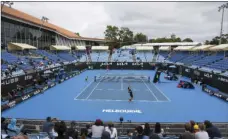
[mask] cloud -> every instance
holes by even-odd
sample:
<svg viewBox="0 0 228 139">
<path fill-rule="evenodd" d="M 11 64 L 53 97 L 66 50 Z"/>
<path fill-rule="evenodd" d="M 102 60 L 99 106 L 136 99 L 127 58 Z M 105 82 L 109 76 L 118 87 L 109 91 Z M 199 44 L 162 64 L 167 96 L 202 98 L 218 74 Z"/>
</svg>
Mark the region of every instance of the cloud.
<svg viewBox="0 0 228 139">
<path fill-rule="evenodd" d="M 225 2 L 16 2 L 13 6 L 15 8 L 30 14 L 39 18 L 45 16 L 49 18 L 49 22 L 65 28 L 74 32 L 79 32 L 81 36 L 92 37 L 104 37 L 104 32 L 107 25 L 114 25 L 128 27 L 135 32 L 141 32 L 146 34 L 150 38 L 170 36 L 171 32 L 182 38 L 191 37 L 195 41 L 203 42 L 207 39 L 210 39 L 217 35 L 219 35 L 221 19 L 221 12 L 218 12 L 218 7 Z M 224 18 L 224 33 L 228 33 L 228 10 L 226 10 Z"/>
</svg>

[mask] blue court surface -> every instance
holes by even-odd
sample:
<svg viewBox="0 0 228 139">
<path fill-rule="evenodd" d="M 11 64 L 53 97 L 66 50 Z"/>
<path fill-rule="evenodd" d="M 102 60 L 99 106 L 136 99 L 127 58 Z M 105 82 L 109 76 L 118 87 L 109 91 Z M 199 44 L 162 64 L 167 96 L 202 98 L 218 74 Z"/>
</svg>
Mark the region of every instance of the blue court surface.
<svg viewBox="0 0 228 139">
<path fill-rule="evenodd" d="M 87 70 L 79 75 L 60 84 L 48 90 L 43 94 L 34 97 L 2 113 L 3 116 L 8 117 L 34 119 L 44 119 L 48 116 L 54 117 L 63 120 L 93 121 L 98 118 L 107 121 L 119 121 L 120 116 L 124 117 L 125 121 L 130 120 L 133 122 L 188 122 L 189 120 L 193 120 L 201 122 L 205 120 L 210 120 L 213 122 L 228 122 L 228 103 L 215 97 L 209 95 L 202 91 L 200 85 L 194 85 L 196 89 L 185 89 L 177 88 L 178 81 L 169 81 L 164 78 L 164 74 L 161 75 L 161 83 L 157 83 L 155 84 L 146 80 L 149 76 L 151 81 L 156 71 L 144 70 L 112 70 L 108 71 L 104 70 Z M 134 97 L 133 102 L 128 102 L 129 96 L 127 89 L 129 85 L 133 91 Z M 189 80 L 189 79 L 182 77 L 181 80 Z M 88 81 L 85 81 L 86 76 L 89 76 Z M 124 78 L 126 77 L 138 77 L 136 78 Z M 99 80 L 102 75 L 104 77 Z"/>
</svg>

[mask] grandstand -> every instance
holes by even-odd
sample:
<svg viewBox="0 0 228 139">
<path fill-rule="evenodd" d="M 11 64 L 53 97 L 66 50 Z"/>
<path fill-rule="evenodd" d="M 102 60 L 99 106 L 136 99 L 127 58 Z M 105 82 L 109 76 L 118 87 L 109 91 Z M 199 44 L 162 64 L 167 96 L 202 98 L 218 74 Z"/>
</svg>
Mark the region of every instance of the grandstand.
<svg viewBox="0 0 228 139">
<path fill-rule="evenodd" d="M 3 6 L 1 16 L 2 20 L 1 25 L 2 30 L 1 61 L 1 77 L 2 85 L 1 108 L 3 116 L 9 120 L 13 118 L 17 119 L 19 124 L 23 124 L 28 134 L 29 138 L 44 138 L 50 136 L 46 133 L 43 133 L 43 125 L 47 116 L 59 119 L 54 122 L 63 120 L 69 128 L 72 121 L 76 121 L 78 133 L 89 124 L 93 124 L 93 121 L 100 118 L 104 121 L 106 126 L 108 121 L 113 121 L 118 133 L 118 138 L 129 139 L 128 132 L 134 132 L 136 126 L 142 125 L 148 122 L 153 129 L 156 122 L 161 122 L 161 125 L 164 130 L 163 137 L 168 139 L 179 138 L 185 131 L 184 124 L 192 119 L 201 124 L 205 120 L 210 120 L 219 130 L 224 138 L 228 138 L 228 126 L 227 111 L 228 92 L 227 88 L 228 82 L 228 44 L 215 45 L 201 45 L 197 42 L 188 43 L 184 42 L 168 43 L 156 43 L 134 44 L 111 50 L 105 43 L 108 40 L 95 38 L 81 37 L 70 31 L 50 23 L 40 21 L 39 19 L 28 14 L 7 6 Z M 195 90 L 180 88 L 176 87 L 180 80 L 188 81 L 195 85 Z M 128 101 L 127 87 L 131 86 L 136 98 L 131 105 Z M 152 83 L 152 79 L 156 73 L 155 69 L 162 71 L 160 83 Z M 169 81 L 165 80 L 168 71 L 178 75 L 178 81 Z M 95 81 L 97 76 L 108 77 L 99 81 Z M 145 76 L 149 78 L 148 83 L 141 79 Z M 132 82 L 124 80 L 124 76 L 130 78 Z M 125 121 L 119 121 L 119 117 L 124 117 Z M 9 134 L 2 132 L 2 135 Z"/>
</svg>

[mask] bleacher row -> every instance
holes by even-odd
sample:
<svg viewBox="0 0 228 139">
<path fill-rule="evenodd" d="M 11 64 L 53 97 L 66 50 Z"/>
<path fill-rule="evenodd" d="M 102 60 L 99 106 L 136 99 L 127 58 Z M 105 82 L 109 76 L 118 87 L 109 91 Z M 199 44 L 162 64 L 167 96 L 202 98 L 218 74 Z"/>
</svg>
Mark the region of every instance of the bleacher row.
<svg viewBox="0 0 228 139">
<path fill-rule="evenodd" d="M 171 138 L 171 139 L 175 138 L 179 138 L 180 135 L 185 132 L 185 124 L 183 123 L 161 123 L 161 127 L 163 128 L 164 132 L 164 137 Z M 127 134 L 130 130 L 130 132 L 134 132 L 135 128 L 140 125 L 144 125 L 146 123 L 133 123 L 125 122 L 121 123 L 119 122 L 115 122 L 113 126 L 117 129 L 119 138 L 124 138 L 129 139 L 129 137 L 127 137 Z M 18 119 L 18 123 L 20 123 L 24 125 L 26 129 L 29 129 L 28 133 L 29 132 L 34 134 L 32 135 L 39 135 L 39 134 L 42 130 L 44 121 L 42 120 L 34 120 Z M 213 123 L 213 125 L 217 127 L 220 131 L 222 135 L 224 138 L 228 137 L 228 127 L 227 123 Z M 77 124 L 76 126 L 78 131 L 80 132 L 82 128 L 86 128 L 86 125 L 92 125 L 95 123 L 93 122 L 76 122 Z M 71 121 L 64 121 L 69 128 L 70 126 Z M 154 129 L 155 123 L 149 123 L 151 128 Z"/>
<path fill-rule="evenodd" d="M 205 67 L 218 70 L 222 70 L 223 71 L 228 70 L 228 52 L 197 52 L 181 51 L 175 51 L 171 53 L 170 53 L 166 51 L 161 51 L 159 54 L 168 60 L 168 61 L 181 63 L 189 65 L 195 65 L 199 67 Z"/>
</svg>

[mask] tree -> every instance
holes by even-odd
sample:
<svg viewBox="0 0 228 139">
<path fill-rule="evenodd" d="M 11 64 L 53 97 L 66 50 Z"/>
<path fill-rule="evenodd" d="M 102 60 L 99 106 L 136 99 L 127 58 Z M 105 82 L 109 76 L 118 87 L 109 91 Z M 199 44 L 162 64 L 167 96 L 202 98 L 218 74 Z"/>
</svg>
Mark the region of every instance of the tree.
<svg viewBox="0 0 228 139">
<path fill-rule="evenodd" d="M 74 33 L 78 36 L 80 36 L 79 32 Z"/>
<path fill-rule="evenodd" d="M 125 27 L 121 27 L 120 30 L 117 26 L 113 26 L 109 25 L 106 28 L 105 33 L 104 31 L 105 37 L 105 39 L 109 41 L 108 42 L 107 44 L 113 48 L 113 47 L 116 48 L 120 47 L 124 45 L 129 45 L 133 43 L 133 30 L 132 32 L 129 28 Z"/>
<path fill-rule="evenodd" d="M 208 41 L 207 39 L 204 43 L 204 45 L 209 45 L 210 43 L 209 39 Z"/>
<path fill-rule="evenodd" d="M 213 38 L 210 42 L 211 45 L 218 45 L 220 41 L 220 36 L 217 36 Z M 222 36 L 221 43 L 224 44 L 228 43 L 228 34 L 223 34 Z"/>
<path fill-rule="evenodd" d="M 147 42 L 147 36 L 142 33 L 137 33 L 134 37 L 134 41 L 136 41 L 138 43 L 143 43 Z"/>
<path fill-rule="evenodd" d="M 190 38 L 186 38 L 181 42 L 192 42 L 194 41 Z"/>
</svg>

